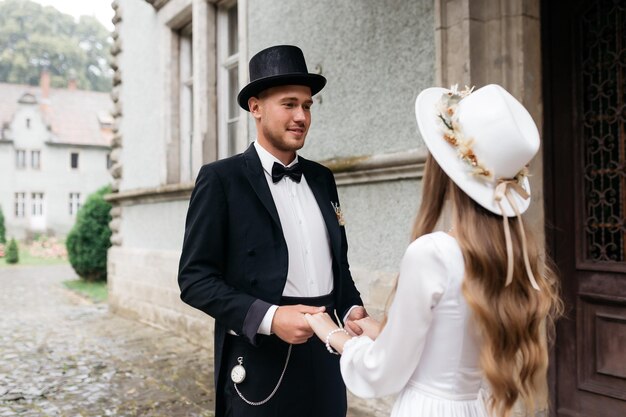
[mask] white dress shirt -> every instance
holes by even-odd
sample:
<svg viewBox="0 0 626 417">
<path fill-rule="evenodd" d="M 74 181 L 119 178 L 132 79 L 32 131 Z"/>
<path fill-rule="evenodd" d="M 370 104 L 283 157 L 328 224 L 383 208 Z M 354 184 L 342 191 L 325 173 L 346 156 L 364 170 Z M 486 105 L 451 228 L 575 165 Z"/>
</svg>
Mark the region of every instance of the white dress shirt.
<svg viewBox="0 0 626 417">
<path fill-rule="evenodd" d="M 261 162 L 265 176 L 275 204 L 281 224 L 288 251 L 288 271 L 286 283 L 283 292 L 283 296 L 299 297 L 315 297 L 330 294 L 333 290 L 332 258 L 329 235 L 321 211 L 304 175 L 299 184 L 286 176 L 277 183 L 273 182 L 271 173 L 274 162 L 282 164 L 279 160 L 261 146 L 258 142 L 253 142 Z M 272 306 L 267 312 L 259 328 L 258 333 L 263 334 L 270 334 L 273 317 L 278 306 Z M 292 166 L 299 161 L 297 156 L 287 167 Z"/>
</svg>

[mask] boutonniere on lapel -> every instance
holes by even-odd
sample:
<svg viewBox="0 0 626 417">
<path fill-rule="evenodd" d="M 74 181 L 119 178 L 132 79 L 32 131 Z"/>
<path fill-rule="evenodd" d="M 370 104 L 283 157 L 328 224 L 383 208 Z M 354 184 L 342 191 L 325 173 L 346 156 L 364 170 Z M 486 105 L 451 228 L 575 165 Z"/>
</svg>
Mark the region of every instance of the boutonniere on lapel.
<svg viewBox="0 0 626 417">
<path fill-rule="evenodd" d="M 335 212 L 338 222 L 340 226 L 345 226 L 345 222 L 341 208 L 338 203 L 331 202 L 331 204 Z"/>
</svg>

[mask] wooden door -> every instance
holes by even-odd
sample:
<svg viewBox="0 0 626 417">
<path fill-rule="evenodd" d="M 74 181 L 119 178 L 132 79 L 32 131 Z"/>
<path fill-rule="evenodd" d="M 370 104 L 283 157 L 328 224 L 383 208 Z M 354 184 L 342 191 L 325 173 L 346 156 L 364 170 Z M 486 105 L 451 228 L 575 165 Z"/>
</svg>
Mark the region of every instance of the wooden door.
<svg viewBox="0 0 626 417">
<path fill-rule="evenodd" d="M 544 0 L 542 6 L 542 40 L 544 73 L 544 168 L 548 246 L 560 272 L 568 314 L 557 326 L 557 341 L 552 355 L 551 374 L 552 416 L 601 417 L 626 417 L 626 0 Z"/>
</svg>

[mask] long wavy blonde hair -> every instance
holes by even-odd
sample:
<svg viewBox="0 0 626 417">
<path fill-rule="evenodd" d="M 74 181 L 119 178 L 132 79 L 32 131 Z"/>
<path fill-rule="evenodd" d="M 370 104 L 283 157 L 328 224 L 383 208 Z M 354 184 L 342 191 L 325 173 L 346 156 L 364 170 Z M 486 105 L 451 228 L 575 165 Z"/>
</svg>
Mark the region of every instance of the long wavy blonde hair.
<svg viewBox="0 0 626 417">
<path fill-rule="evenodd" d="M 538 390 L 542 380 L 545 382 L 548 364 L 548 346 L 545 335 L 549 341 L 554 333 L 554 322 L 562 311 L 557 278 L 530 230 L 524 226 L 531 267 L 541 291 L 533 290 L 526 274 L 521 248 L 521 241 L 517 217 L 509 219 L 514 251 L 514 274 L 512 284 L 505 286 L 507 258 L 502 218 L 482 208 L 453 183 L 430 154 L 427 159 L 423 181 L 423 199 L 412 231 L 412 240 L 434 231 L 448 199 L 452 204 L 452 215 L 455 226 L 454 233 L 462 251 L 465 264 L 465 274 L 462 289 L 465 298 L 471 310 L 482 340 L 480 365 L 491 388 L 489 410 L 492 415 L 508 417 L 518 399 L 522 400 L 529 412 L 545 405 L 545 400 L 539 401 Z"/>
</svg>

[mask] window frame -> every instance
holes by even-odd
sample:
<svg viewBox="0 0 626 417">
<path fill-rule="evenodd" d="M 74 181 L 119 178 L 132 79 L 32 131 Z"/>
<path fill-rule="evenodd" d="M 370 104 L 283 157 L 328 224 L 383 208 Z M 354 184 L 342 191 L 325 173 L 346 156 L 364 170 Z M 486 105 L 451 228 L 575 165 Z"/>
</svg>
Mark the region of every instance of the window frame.
<svg viewBox="0 0 626 417">
<path fill-rule="evenodd" d="M 242 85 L 242 67 L 247 67 L 246 62 L 242 62 L 246 53 L 242 53 L 242 44 L 241 40 L 242 34 L 242 13 L 241 6 L 246 7 L 245 2 L 234 0 L 221 1 L 217 6 L 216 50 L 217 60 L 217 144 L 217 153 L 218 159 L 228 157 L 243 151 L 246 145 L 243 127 L 247 118 L 243 109 L 240 108 L 236 100 Z M 237 47 L 235 53 L 230 53 L 231 29 L 229 19 L 231 10 L 237 7 L 237 34 L 236 38 Z M 235 91 L 231 91 L 231 71 L 237 69 L 237 81 Z M 234 124 L 236 131 L 234 143 L 230 140 L 230 124 Z M 236 116 L 231 114 L 231 105 L 236 111 Z"/>
<path fill-rule="evenodd" d="M 40 170 L 41 168 L 41 150 L 37 149 L 33 150 L 31 150 L 31 162 L 30 167 L 34 170 Z M 37 155 L 37 164 L 35 164 L 35 155 Z"/>
<path fill-rule="evenodd" d="M 70 154 L 70 170 L 75 171 L 75 170 L 79 170 L 80 164 L 80 152 L 76 151 L 71 151 Z M 76 165 L 74 168 L 73 163 L 74 162 L 73 158 L 74 155 L 76 155 Z"/>
<path fill-rule="evenodd" d="M 26 192 L 15 192 L 14 195 L 14 213 L 13 213 L 15 218 L 26 218 Z"/>
<path fill-rule="evenodd" d="M 195 111 L 194 92 L 194 62 L 193 33 L 193 21 L 190 16 L 189 21 L 177 30 L 178 50 L 178 76 L 177 83 L 178 91 L 176 92 L 178 99 L 178 124 L 177 128 L 178 132 L 179 152 L 179 173 L 181 182 L 191 181 L 193 176 L 193 154 L 192 156 L 194 137 L 194 115 Z"/>
<path fill-rule="evenodd" d="M 72 216 L 76 216 L 81 206 L 81 193 L 79 192 L 70 192 L 69 195 L 69 215 Z"/>
<path fill-rule="evenodd" d="M 161 35 L 164 43 L 167 47 L 161 61 L 164 73 L 164 99 L 169 105 L 165 106 L 163 115 L 166 122 L 163 131 L 165 150 L 162 157 L 165 169 L 161 171 L 161 178 L 164 184 L 192 183 L 202 165 L 219 159 L 219 149 L 224 147 L 219 144 L 218 135 L 219 124 L 218 120 L 219 102 L 217 79 L 219 70 L 217 45 L 218 29 L 218 10 L 222 7 L 237 4 L 238 45 L 239 55 L 237 93 L 248 77 L 246 26 L 247 0 L 217 0 L 203 1 L 181 0 L 158 10 L 162 24 Z M 180 136 L 179 61 L 178 39 L 180 30 L 191 20 L 193 24 L 192 48 L 194 53 L 193 60 L 193 135 L 190 154 L 181 148 Z M 248 118 L 247 113 L 239 109 L 244 116 L 237 121 L 237 151 L 242 151 L 247 143 Z M 191 175 L 187 175 L 187 168 L 180 165 L 184 154 L 190 160 L 189 165 Z"/>
<path fill-rule="evenodd" d="M 31 195 L 30 206 L 31 204 L 31 217 L 44 217 L 44 192 L 32 192 Z"/>
<path fill-rule="evenodd" d="M 15 149 L 15 165 L 16 169 L 21 170 L 25 170 L 27 167 L 26 157 L 27 153 L 26 154 L 26 149 Z"/>
</svg>

